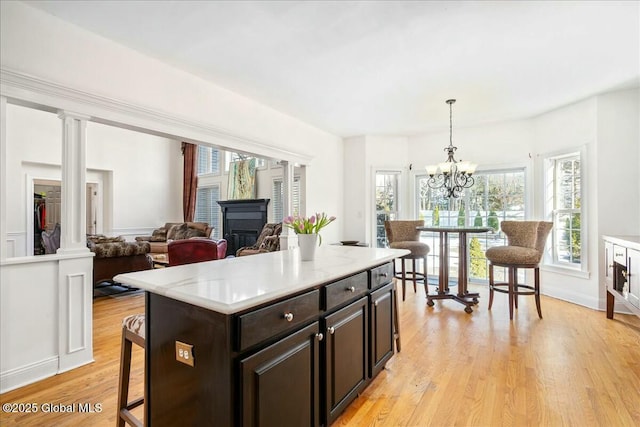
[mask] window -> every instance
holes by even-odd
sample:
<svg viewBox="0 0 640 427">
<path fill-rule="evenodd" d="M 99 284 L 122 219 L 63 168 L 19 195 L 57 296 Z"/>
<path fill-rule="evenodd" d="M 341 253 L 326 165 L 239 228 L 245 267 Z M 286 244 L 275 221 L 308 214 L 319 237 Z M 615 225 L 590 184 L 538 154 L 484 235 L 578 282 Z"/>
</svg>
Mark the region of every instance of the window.
<svg viewBox="0 0 640 427">
<path fill-rule="evenodd" d="M 198 146 L 198 154 L 197 173 L 198 175 L 211 174 L 216 174 L 216 175 L 220 173 L 219 155 L 219 150 L 215 148 L 206 146 Z"/>
<path fill-rule="evenodd" d="M 582 164 L 580 151 L 546 158 L 546 209 L 549 219 L 555 224 L 551 234 L 551 264 L 558 266 L 582 270 L 586 268 L 582 242 L 584 235 L 581 225 L 583 213 L 582 208 Z"/>
<path fill-rule="evenodd" d="M 393 220 L 398 219 L 398 196 L 400 173 L 399 171 L 377 171 L 375 175 L 375 191 L 376 227 L 375 233 L 376 247 L 387 247 L 384 225 L 385 220 Z"/>
<path fill-rule="evenodd" d="M 272 195 L 272 204 L 273 222 L 282 222 L 284 218 L 283 193 L 283 182 L 282 178 L 277 178 L 273 180 Z M 296 176 L 294 178 L 292 192 L 292 215 L 298 215 L 300 211 L 300 177 Z"/>
<path fill-rule="evenodd" d="M 429 188 L 427 184 L 428 175 L 416 175 L 417 205 L 418 218 L 425 220 L 425 225 L 460 226 L 486 226 L 493 229 L 488 233 L 470 235 L 468 245 L 469 250 L 468 269 L 470 280 L 488 282 L 488 262 L 484 254 L 489 247 L 506 245 L 506 237 L 500 233 L 500 222 L 504 220 L 523 220 L 525 216 L 525 172 L 523 168 L 516 169 L 478 172 L 474 175 L 475 181 L 474 186 L 466 190 L 461 198 L 451 200 L 443 196 L 441 191 Z M 430 246 L 428 269 L 428 275 L 438 276 L 439 270 L 439 234 L 431 232 L 422 232 L 421 240 Z M 449 238 L 450 277 L 457 277 L 459 243 L 457 234 L 453 233 Z M 501 268 L 494 268 L 495 280 L 506 281 L 505 271 Z M 520 279 L 524 281 L 524 273 L 520 269 Z"/>
<path fill-rule="evenodd" d="M 225 151 L 225 173 L 229 172 L 230 163 L 235 162 L 241 160 L 246 160 L 255 157 L 253 156 L 244 155 L 233 152 Z M 263 168 L 267 165 L 264 159 L 256 157 L 256 168 Z"/>
<path fill-rule="evenodd" d="M 196 209 L 194 217 L 194 221 L 199 222 L 206 222 L 211 226 L 215 228 L 212 237 L 217 239 L 221 238 L 221 226 L 220 222 L 221 212 L 220 207 L 217 202 L 220 198 L 220 188 L 218 185 L 202 187 L 197 188 Z"/>
</svg>

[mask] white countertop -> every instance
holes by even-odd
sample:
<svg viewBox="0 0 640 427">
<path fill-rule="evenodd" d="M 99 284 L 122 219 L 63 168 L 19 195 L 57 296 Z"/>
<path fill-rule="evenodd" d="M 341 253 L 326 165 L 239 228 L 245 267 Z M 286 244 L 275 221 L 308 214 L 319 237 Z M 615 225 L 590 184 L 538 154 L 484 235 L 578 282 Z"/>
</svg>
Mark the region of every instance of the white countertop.
<svg viewBox="0 0 640 427">
<path fill-rule="evenodd" d="M 604 235 L 602 239 L 610 241 L 615 244 L 616 244 L 637 250 L 640 250 L 640 236 L 634 235 L 619 236 L 617 235 Z"/>
<path fill-rule="evenodd" d="M 334 246 L 328 245 L 317 248 L 315 261 L 300 261 L 299 249 L 275 252 L 144 271 L 117 275 L 114 280 L 121 283 L 225 314 L 233 314 L 276 299 L 379 265 L 409 253 L 407 250 L 387 249 L 347 246 Z"/>
</svg>

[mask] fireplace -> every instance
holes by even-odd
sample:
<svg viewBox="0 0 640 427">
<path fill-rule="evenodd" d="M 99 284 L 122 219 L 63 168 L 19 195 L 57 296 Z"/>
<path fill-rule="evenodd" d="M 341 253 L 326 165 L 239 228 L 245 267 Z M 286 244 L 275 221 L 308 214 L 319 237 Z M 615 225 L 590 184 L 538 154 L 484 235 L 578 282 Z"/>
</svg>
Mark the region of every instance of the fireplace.
<svg viewBox="0 0 640 427">
<path fill-rule="evenodd" d="M 222 213 L 223 237 L 228 241 L 227 251 L 227 255 L 234 255 L 239 248 L 253 245 L 256 241 L 262 229 L 267 222 L 267 205 L 271 199 L 248 199 L 244 200 L 235 200 L 219 201 L 218 203 L 221 207 Z"/>
</svg>

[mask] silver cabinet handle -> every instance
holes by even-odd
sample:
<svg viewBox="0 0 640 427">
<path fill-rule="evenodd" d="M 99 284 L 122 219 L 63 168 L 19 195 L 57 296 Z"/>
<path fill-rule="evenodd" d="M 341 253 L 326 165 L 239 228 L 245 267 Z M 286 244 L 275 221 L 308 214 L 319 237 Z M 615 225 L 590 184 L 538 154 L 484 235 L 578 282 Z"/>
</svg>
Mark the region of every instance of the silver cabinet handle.
<svg viewBox="0 0 640 427">
<path fill-rule="evenodd" d="M 354 293 L 356 289 L 354 288 L 356 287 L 352 286 L 348 288 L 346 288 L 346 291 L 348 291 L 352 293 Z"/>
<path fill-rule="evenodd" d="M 284 314 L 283 318 L 289 322 L 291 322 L 292 321 L 294 317 L 293 313 L 289 312 L 288 312 Z"/>
<path fill-rule="evenodd" d="M 322 341 L 324 337 L 325 336 L 321 333 L 317 333 L 316 335 L 315 333 L 315 337 L 316 337 L 318 341 Z"/>
<path fill-rule="evenodd" d="M 374 307 L 375 305 L 377 308 L 378 304 L 378 301 L 375 301 L 374 303 Z"/>
<path fill-rule="evenodd" d="M 385 279 L 388 275 L 388 273 L 386 272 L 378 274 L 382 277 L 385 277 Z"/>
<path fill-rule="evenodd" d="M 335 328 L 333 327 L 328 327 L 327 330 L 329 333 L 333 335 L 335 331 Z"/>
</svg>

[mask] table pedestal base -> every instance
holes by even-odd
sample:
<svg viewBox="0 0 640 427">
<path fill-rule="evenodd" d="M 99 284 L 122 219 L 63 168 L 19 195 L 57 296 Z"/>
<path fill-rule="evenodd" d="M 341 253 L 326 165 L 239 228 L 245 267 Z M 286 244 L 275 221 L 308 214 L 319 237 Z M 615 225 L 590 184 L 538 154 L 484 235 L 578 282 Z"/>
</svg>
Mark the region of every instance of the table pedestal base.
<svg viewBox="0 0 640 427">
<path fill-rule="evenodd" d="M 465 307 L 464 311 L 470 314 L 473 310 L 471 307 L 478 304 L 479 293 L 471 293 L 467 292 L 463 295 L 457 294 L 451 294 L 446 292 L 444 293 L 440 293 L 433 295 L 427 295 L 427 305 L 431 307 L 435 305 L 434 300 L 452 299 L 466 306 Z"/>
<path fill-rule="evenodd" d="M 467 233 L 481 233 L 488 232 L 490 228 L 484 227 L 445 227 L 433 226 L 431 227 L 416 227 L 421 231 L 430 231 L 439 233 L 439 244 L 440 264 L 438 290 L 437 294 L 431 295 L 427 294 L 427 305 L 431 307 L 434 305 L 434 300 L 451 299 L 465 305 L 465 312 L 469 313 L 473 312 L 472 306 L 478 304 L 479 293 L 471 293 L 467 291 L 468 274 L 467 269 Z M 458 277 L 458 290 L 457 294 L 449 293 L 449 246 L 448 233 L 459 233 L 459 254 Z"/>
</svg>

